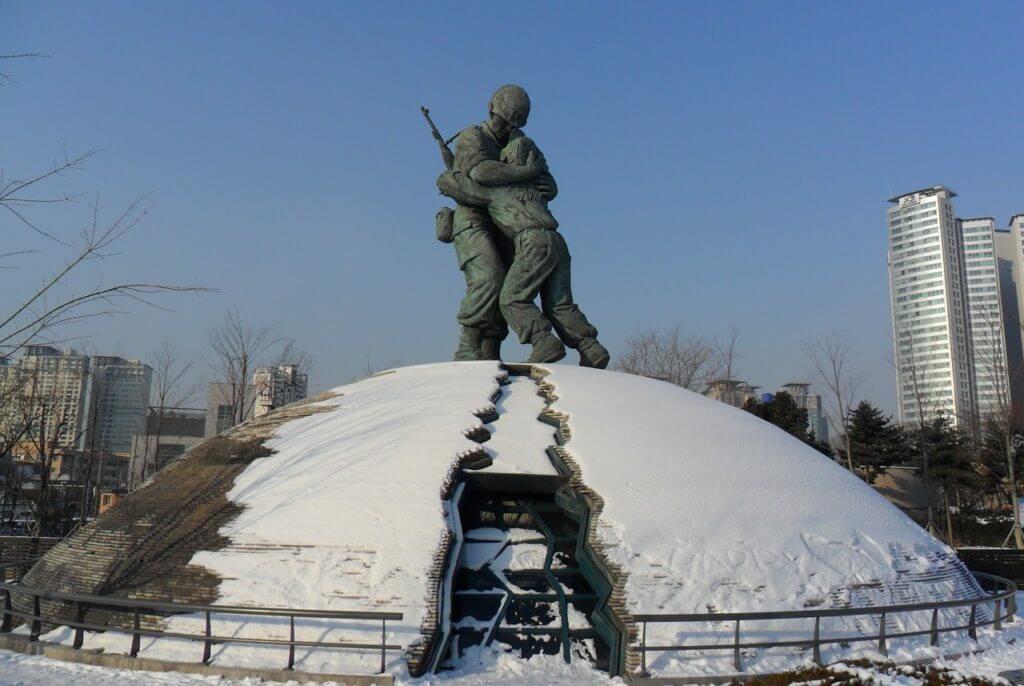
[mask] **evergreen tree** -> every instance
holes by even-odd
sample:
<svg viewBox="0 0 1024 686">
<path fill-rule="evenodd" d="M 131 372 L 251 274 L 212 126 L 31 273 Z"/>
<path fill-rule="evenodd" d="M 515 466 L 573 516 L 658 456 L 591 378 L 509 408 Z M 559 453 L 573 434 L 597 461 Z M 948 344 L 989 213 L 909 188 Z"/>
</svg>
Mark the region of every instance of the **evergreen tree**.
<svg viewBox="0 0 1024 686">
<path fill-rule="evenodd" d="M 950 545 L 955 545 L 951 507 L 954 502 L 959 503 L 964 495 L 972 496 L 985 488 L 985 476 L 978 470 L 978 466 L 972 459 L 972 447 L 970 437 L 967 433 L 953 426 L 945 416 L 940 415 L 926 425 L 925 439 L 928 443 L 930 463 L 931 483 L 945 512 L 946 528 L 946 542 Z"/>
<path fill-rule="evenodd" d="M 984 488 L 985 478 L 972 460 L 970 439 L 964 432 L 952 426 L 946 417 L 939 416 L 927 425 L 926 439 L 930 444 L 931 476 L 934 487 L 945 496 L 945 500 L 956 499 L 956 495 L 975 491 Z"/>
<path fill-rule="evenodd" d="M 846 443 L 852 452 L 852 463 L 865 472 L 868 483 L 873 483 L 891 467 L 907 463 L 911 456 L 911 450 L 906 433 L 899 425 L 893 423 L 891 417 L 885 415 L 868 401 L 862 401 L 851 410 L 848 422 L 849 439 Z"/>
<path fill-rule="evenodd" d="M 775 425 L 800 439 L 805 441 L 809 439 L 807 427 L 807 411 L 797 406 L 791 395 L 785 391 L 775 394 L 770 400 L 762 401 L 752 398 L 744 403 L 743 409 Z"/>
</svg>

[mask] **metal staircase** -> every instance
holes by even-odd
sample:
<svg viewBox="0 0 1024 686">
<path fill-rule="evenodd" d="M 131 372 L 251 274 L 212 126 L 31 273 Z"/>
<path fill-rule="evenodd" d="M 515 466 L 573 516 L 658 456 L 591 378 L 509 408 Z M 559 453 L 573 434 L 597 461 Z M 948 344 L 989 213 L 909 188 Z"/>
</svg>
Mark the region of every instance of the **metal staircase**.
<svg viewBox="0 0 1024 686">
<path fill-rule="evenodd" d="M 601 599 L 577 562 L 577 550 L 582 546 L 580 521 L 556 503 L 555 493 L 563 482 L 560 478 L 548 480 L 547 488 L 538 488 L 539 481 L 507 478 L 503 489 L 493 478 L 477 482 L 470 476 L 459 510 L 465 540 L 453 579 L 450 640 L 441 669 L 455 667 L 461 658 L 477 647 L 497 646 L 526 658 L 539 654 L 562 655 L 565 660 L 584 659 L 605 670 L 609 669 L 609 644 L 590 620 Z"/>
</svg>

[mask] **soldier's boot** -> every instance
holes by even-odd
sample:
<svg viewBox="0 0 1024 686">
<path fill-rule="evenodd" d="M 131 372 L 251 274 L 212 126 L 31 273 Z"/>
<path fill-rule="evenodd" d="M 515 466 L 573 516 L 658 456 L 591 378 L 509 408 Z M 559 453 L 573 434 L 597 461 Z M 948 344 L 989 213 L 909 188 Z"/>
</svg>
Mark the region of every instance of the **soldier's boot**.
<svg viewBox="0 0 1024 686">
<path fill-rule="evenodd" d="M 474 328 L 463 326 L 460 332 L 458 347 L 454 357 L 454 361 L 475 361 L 483 359 L 481 351 L 482 337 L 480 330 Z"/>
<path fill-rule="evenodd" d="M 607 349 L 594 338 L 583 338 L 577 348 L 580 356 L 579 366 L 602 369 L 606 368 L 610 361 L 610 355 Z"/>
<path fill-rule="evenodd" d="M 480 359 L 485 360 L 501 360 L 501 349 L 502 339 L 495 337 L 483 337 L 480 348 Z"/>
<path fill-rule="evenodd" d="M 532 352 L 527 362 L 536 363 L 553 363 L 565 357 L 566 353 L 565 347 L 559 339 L 549 332 L 545 332 L 534 337 L 531 342 L 532 348 Z"/>
</svg>

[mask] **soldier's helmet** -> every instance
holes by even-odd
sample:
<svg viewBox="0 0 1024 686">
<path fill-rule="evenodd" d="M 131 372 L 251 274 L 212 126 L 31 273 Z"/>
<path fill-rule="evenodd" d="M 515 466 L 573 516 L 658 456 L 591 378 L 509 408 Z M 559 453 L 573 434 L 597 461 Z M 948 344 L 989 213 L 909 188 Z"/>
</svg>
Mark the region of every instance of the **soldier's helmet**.
<svg viewBox="0 0 1024 686">
<path fill-rule="evenodd" d="M 501 86 L 493 95 L 489 104 L 490 111 L 500 116 L 515 127 L 521 127 L 526 124 L 530 111 L 531 104 L 527 92 L 520 86 L 513 84 Z"/>
</svg>

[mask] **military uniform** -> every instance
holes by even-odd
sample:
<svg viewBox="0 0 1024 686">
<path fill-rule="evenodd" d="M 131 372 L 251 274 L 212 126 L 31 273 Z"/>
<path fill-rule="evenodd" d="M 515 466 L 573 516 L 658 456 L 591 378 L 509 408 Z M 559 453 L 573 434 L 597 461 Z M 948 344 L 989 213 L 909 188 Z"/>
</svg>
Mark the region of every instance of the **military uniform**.
<svg viewBox="0 0 1024 686">
<path fill-rule="evenodd" d="M 467 290 L 459 309 L 457 320 L 463 328 L 463 334 L 455 360 L 478 359 L 473 353 L 472 344 L 466 345 L 468 337 L 478 342 L 485 338 L 503 340 L 507 335 L 508 327 L 499 310 L 499 296 L 506 274 L 504 254 L 509 257 L 511 246 L 499 239 L 486 209 L 457 204 L 454 214 L 452 239 L 460 268 L 466 280 Z M 501 146 L 485 123 L 464 129 L 458 137 L 454 154 L 454 169 L 468 175 L 476 165 L 485 160 L 499 161 Z"/>
<path fill-rule="evenodd" d="M 564 343 L 590 356 L 607 356 L 607 352 L 596 343 L 597 331 L 574 302 L 571 287 L 571 259 L 565 240 L 557 230 L 558 223 L 548 209 L 548 198 L 536 189 L 535 180 L 499 187 L 484 187 L 457 170 L 441 174 L 437 184 L 445 194 L 463 202 L 484 207 L 503 238 L 514 244 L 514 258 L 510 263 L 499 296 L 500 312 L 523 344 L 533 344 L 551 332 L 552 326 Z M 505 163 L 524 164 L 527 151 L 532 150 L 542 162 L 542 155 L 531 142 L 516 131 L 511 136 L 505 155 L 514 150 L 511 159 L 501 158 Z M 544 170 L 549 186 L 554 187 L 554 179 Z M 540 293 L 543 313 L 534 302 Z M 472 211 L 476 207 L 460 205 Z M 518 139 L 522 145 L 513 145 Z"/>
</svg>

